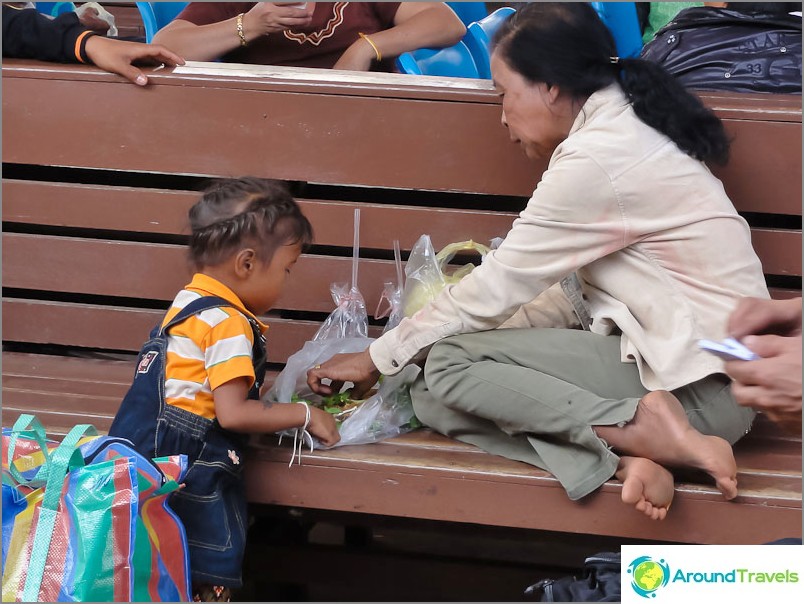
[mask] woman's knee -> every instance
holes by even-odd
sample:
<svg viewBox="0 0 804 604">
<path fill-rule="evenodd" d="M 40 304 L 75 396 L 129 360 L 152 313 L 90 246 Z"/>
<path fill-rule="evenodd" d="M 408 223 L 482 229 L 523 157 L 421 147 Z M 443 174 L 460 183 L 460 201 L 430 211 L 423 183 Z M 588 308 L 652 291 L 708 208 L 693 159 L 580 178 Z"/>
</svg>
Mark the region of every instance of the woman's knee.
<svg viewBox="0 0 804 604">
<path fill-rule="evenodd" d="M 424 370 L 424 378 L 428 389 L 432 394 L 445 402 L 450 398 L 448 394 L 453 390 L 470 362 L 465 350 L 459 343 L 455 342 L 456 338 L 448 338 L 435 344 L 431 349 L 426 360 Z"/>
</svg>

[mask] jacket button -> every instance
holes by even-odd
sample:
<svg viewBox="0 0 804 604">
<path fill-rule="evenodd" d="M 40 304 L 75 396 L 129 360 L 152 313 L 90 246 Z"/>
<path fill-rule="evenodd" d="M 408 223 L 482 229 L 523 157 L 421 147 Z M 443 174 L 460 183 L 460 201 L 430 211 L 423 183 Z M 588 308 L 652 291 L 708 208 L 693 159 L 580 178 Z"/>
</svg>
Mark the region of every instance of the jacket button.
<svg viewBox="0 0 804 604">
<path fill-rule="evenodd" d="M 395 360 L 392 360 L 391 365 L 395 368 L 399 367 L 399 363 Z"/>
</svg>

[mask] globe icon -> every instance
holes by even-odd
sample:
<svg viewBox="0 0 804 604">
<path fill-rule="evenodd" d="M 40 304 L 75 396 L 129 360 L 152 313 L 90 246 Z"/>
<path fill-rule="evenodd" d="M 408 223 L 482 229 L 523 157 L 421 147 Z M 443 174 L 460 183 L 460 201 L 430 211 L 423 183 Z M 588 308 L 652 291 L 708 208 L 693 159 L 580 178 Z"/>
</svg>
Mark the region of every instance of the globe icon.
<svg viewBox="0 0 804 604">
<path fill-rule="evenodd" d="M 665 574 L 664 570 L 660 565 L 650 559 L 639 564 L 634 568 L 633 575 L 633 581 L 645 592 L 649 593 L 654 591 L 660 587 L 664 582 Z"/>
</svg>

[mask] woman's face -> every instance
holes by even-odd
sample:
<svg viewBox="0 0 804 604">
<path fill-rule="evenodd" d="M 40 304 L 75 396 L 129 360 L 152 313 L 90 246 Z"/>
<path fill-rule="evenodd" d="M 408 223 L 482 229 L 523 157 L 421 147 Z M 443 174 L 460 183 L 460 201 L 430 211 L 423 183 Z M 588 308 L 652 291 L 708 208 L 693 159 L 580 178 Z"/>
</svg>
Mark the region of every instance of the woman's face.
<svg viewBox="0 0 804 604">
<path fill-rule="evenodd" d="M 491 59 L 491 68 L 494 86 L 502 97 L 502 123 L 508 130 L 512 141 L 521 145 L 526 155 L 532 159 L 550 157 L 555 149 L 567 136 L 571 123 L 567 126 L 563 108 L 564 103 L 560 101 L 557 87 L 548 88 L 546 84 L 529 82 L 505 62 L 498 53 L 494 52 Z"/>
</svg>

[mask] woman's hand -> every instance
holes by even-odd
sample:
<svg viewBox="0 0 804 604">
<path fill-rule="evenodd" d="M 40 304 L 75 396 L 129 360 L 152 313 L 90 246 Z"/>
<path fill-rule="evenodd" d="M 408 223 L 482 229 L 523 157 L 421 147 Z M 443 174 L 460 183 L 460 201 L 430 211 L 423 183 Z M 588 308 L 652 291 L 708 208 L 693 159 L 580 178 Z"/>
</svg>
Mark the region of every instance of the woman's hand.
<svg viewBox="0 0 804 604">
<path fill-rule="evenodd" d="M 368 390 L 372 388 L 379 378 L 380 374 L 373 362 L 367 348 L 364 352 L 338 354 L 328 361 L 307 371 L 307 385 L 316 393 L 322 395 L 329 395 L 339 392 L 345 382 L 351 382 L 355 385 L 352 391 L 352 398 L 360 399 Z M 332 384 L 326 385 L 322 383 L 322 379 L 330 379 Z"/>
<path fill-rule="evenodd" d="M 339 442 L 340 438 L 336 422 L 333 415 L 318 408 L 310 406 L 310 421 L 306 429 L 325 446 L 331 446 Z"/>
<path fill-rule="evenodd" d="M 308 3 L 307 7 L 303 9 L 286 5 L 296 3 L 279 3 L 259 2 L 243 16 L 244 34 L 248 42 L 263 35 L 282 32 L 291 28 L 302 28 L 310 25 L 312 18 L 315 3 Z"/>
</svg>

